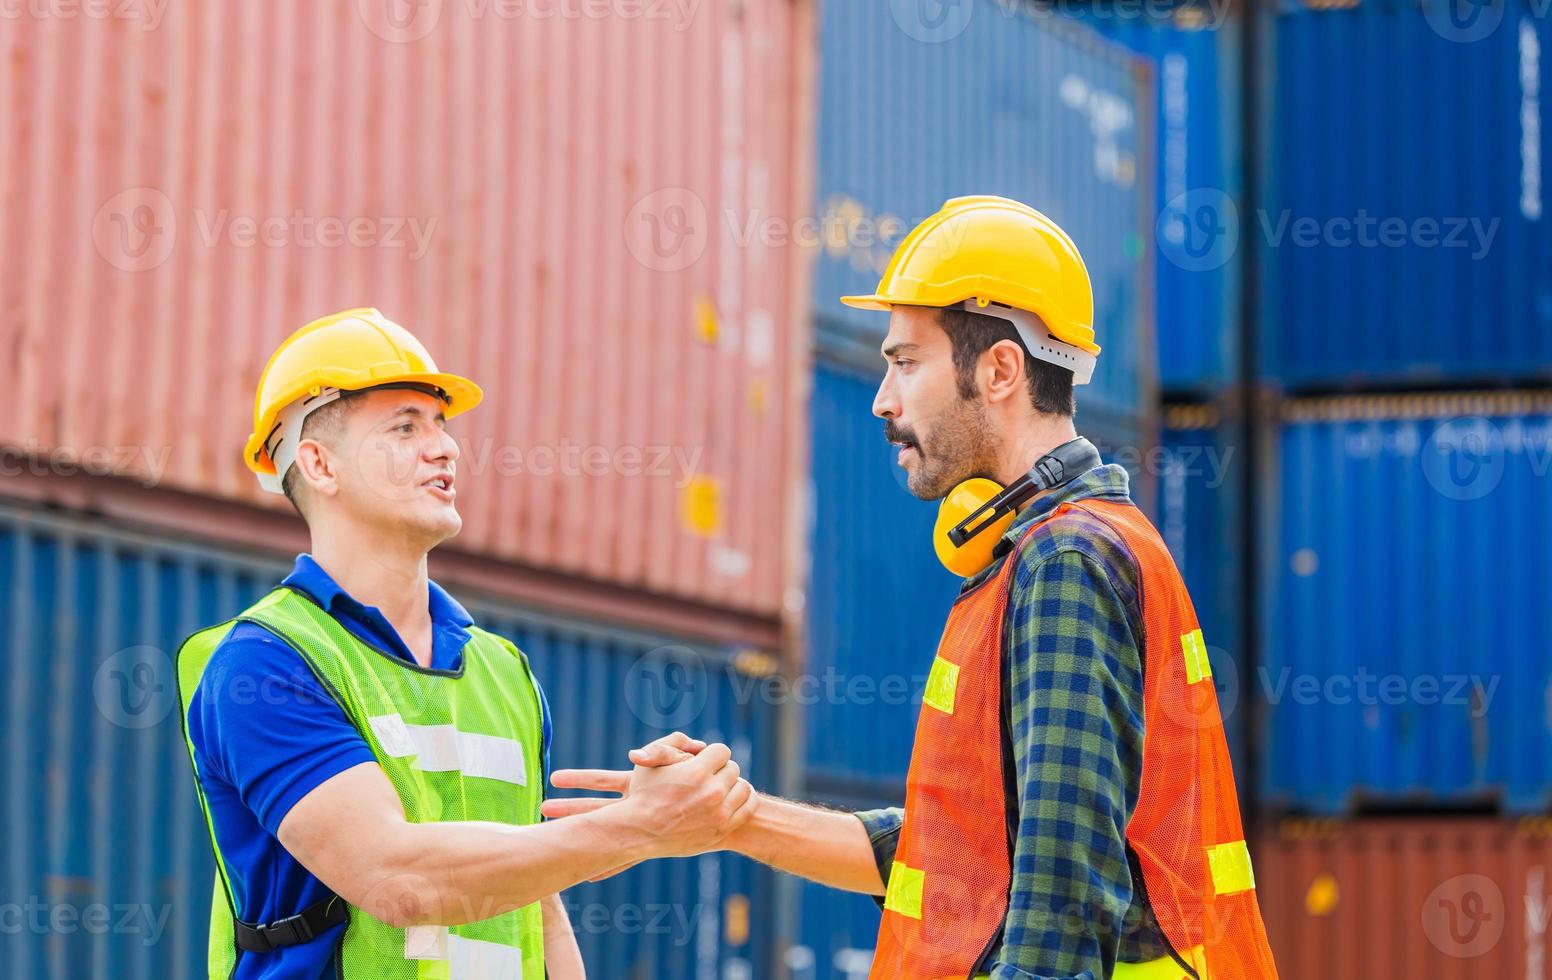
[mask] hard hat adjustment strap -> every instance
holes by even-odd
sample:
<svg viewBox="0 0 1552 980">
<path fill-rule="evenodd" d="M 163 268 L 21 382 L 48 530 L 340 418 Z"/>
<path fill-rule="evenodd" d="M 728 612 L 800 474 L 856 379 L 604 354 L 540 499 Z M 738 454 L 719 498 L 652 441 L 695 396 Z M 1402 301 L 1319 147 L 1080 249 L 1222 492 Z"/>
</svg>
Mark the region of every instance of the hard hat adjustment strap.
<svg viewBox="0 0 1552 980">
<path fill-rule="evenodd" d="M 975 298 L 962 302 L 961 307 L 969 312 L 1000 318 L 1012 323 L 1027 352 L 1033 357 L 1072 371 L 1074 385 L 1090 383 L 1096 360 L 1095 355 L 1056 339 L 1037 315 L 1032 312 L 993 302 L 983 303 Z"/>
<path fill-rule="evenodd" d="M 283 493 L 284 476 L 296 459 L 303 426 L 308 415 L 344 396 L 345 392 L 336 387 L 323 387 L 317 393 L 294 401 L 281 410 L 264 446 L 275 466 L 275 474 L 258 474 L 261 487 L 268 492 Z"/>
</svg>

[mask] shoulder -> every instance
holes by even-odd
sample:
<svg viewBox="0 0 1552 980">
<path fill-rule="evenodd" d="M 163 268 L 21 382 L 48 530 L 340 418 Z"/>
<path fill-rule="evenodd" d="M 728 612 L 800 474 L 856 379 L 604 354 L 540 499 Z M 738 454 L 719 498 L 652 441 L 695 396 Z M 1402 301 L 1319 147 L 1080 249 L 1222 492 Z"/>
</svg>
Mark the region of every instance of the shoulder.
<svg viewBox="0 0 1552 980">
<path fill-rule="evenodd" d="M 304 657 L 289 642 L 260 624 L 239 620 L 213 650 L 199 686 L 201 692 L 220 686 L 216 682 L 237 677 L 265 678 L 279 676 L 289 677 L 299 671 L 311 672 Z"/>
<path fill-rule="evenodd" d="M 291 707 L 327 704 L 332 712 L 338 711 L 334 698 L 315 675 L 303 656 L 288 642 L 257 623 L 238 621 L 215 647 L 188 701 L 188 732 L 196 748 L 217 756 L 214 745 L 232 730 L 251 728 L 259 731 Z"/>
<path fill-rule="evenodd" d="M 1107 586 L 1124 606 L 1136 607 L 1140 576 L 1136 558 L 1119 532 L 1102 518 L 1080 507 L 1063 507 L 1059 512 L 1041 524 L 1026 538 L 1018 549 L 1013 589 L 1026 588 L 1041 580 L 1057 578 Z"/>
</svg>

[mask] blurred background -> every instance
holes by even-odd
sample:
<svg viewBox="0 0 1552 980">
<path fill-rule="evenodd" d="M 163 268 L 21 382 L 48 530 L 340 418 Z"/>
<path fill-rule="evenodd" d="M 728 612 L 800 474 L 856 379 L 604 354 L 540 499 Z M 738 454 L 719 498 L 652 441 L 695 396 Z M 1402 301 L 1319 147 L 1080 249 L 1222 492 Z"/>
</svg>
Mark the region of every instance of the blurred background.
<svg viewBox="0 0 1552 980">
<path fill-rule="evenodd" d="M 1190 3 L 1138 0 L 382 0 L 200 4 L 184 0 L 8 0 L 0 5 L 0 615 L 6 666 L 0 674 L 0 974 L 10 977 L 202 977 L 212 865 L 180 735 L 171 657 L 185 634 L 231 616 L 277 581 L 307 539 L 285 503 L 261 496 L 239 458 L 259 369 L 280 339 L 313 316 L 369 304 L 421 335 L 444 368 L 472 373 L 488 400 L 457 424 L 465 532 L 433 557 L 433 574 L 532 657 L 557 716 L 556 766 L 621 765 L 625 749 L 675 728 L 728 741 L 758 787 L 845 808 L 900 801 L 920 690 L 957 583 L 936 564 L 928 538 L 935 507 L 907 494 L 871 407 L 885 317 L 842 308 L 838 295 L 869 290 L 903 233 L 953 195 L 994 192 L 1034 204 L 1072 233 L 1093 274 L 1101 357 L 1094 385 L 1079 390 L 1078 428 L 1123 465 L 1185 574 L 1209 642 L 1273 948 L 1285 978 L 1545 976 L 1551 851 L 1552 665 L 1544 628 L 1552 570 L 1552 232 L 1543 213 L 1547 0 L 1333 0 Z M 864 977 L 879 918 L 874 906 L 716 855 L 651 865 L 566 894 L 592 976 L 610 978 Z"/>
</svg>

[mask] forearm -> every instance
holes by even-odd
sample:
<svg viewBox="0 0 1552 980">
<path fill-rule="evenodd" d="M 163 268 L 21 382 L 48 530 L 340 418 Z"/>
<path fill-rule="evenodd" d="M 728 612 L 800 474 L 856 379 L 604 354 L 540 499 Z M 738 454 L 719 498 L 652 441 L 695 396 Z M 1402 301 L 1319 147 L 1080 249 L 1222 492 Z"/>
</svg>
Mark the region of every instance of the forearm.
<svg viewBox="0 0 1552 980">
<path fill-rule="evenodd" d="M 573 819 L 523 826 L 468 822 L 454 823 L 402 824 L 378 850 L 381 873 L 370 903 L 387 909 L 386 920 L 395 925 L 431 924 L 456 925 L 476 921 L 536 902 L 626 862 L 656 857 L 651 835 L 637 827 L 627 813 L 598 812 Z M 358 846 L 378 848 L 379 844 L 363 841 Z"/>
<path fill-rule="evenodd" d="M 828 810 L 762 795 L 759 807 L 750 821 L 729 837 L 726 844 L 728 848 L 767 865 L 839 889 L 876 895 L 884 894 L 884 884 L 879 874 L 867 832 L 860 820 L 851 813 Z"/>
<path fill-rule="evenodd" d="M 572 925 L 559 893 L 545 897 L 541 902 L 544 936 L 544 958 L 548 980 L 585 980 L 585 969 Z"/>
</svg>

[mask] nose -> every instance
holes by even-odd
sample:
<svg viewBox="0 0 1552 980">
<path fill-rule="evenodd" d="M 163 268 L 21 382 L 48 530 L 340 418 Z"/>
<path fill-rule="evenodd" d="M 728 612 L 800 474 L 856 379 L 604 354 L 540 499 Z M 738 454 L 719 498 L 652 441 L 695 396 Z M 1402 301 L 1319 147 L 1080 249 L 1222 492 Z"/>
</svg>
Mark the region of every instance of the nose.
<svg viewBox="0 0 1552 980">
<path fill-rule="evenodd" d="M 893 380 L 893 371 L 887 373 L 881 382 L 872 405 L 872 414 L 882 419 L 893 419 L 898 417 L 900 413 L 900 407 Z"/>
<path fill-rule="evenodd" d="M 457 460 L 460 455 L 460 449 L 456 439 L 444 429 L 437 428 L 437 437 L 430 442 L 427 457 L 430 462 L 443 461 L 452 462 Z"/>
</svg>

